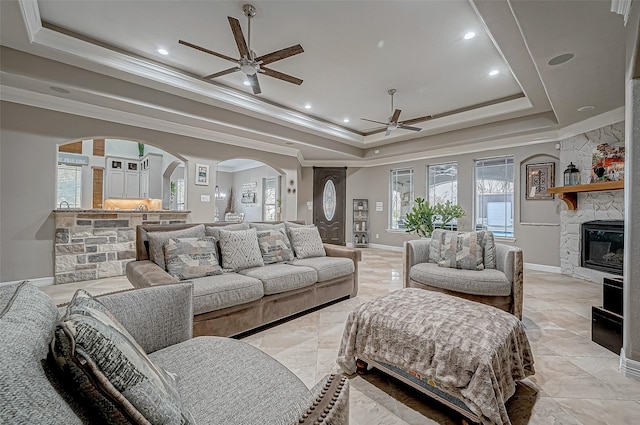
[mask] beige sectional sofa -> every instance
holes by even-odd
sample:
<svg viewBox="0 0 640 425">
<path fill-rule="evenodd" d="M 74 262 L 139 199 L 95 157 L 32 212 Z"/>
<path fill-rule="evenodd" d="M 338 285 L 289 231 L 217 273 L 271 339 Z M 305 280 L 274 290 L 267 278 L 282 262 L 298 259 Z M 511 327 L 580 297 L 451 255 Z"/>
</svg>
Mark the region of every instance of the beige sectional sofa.
<svg viewBox="0 0 640 425">
<path fill-rule="evenodd" d="M 358 262 L 362 258 L 359 250 L 324 243 L 323 247 L 326 255 L 306 258 L 299 258 L 220 274 L 189 279 L 193 284 L 194 335 L 234 336 L 338 300 L 356 296 L 358 288 Z M 285 228 L 302 226 L 300 222 L 243 223 L 230 225 L 223 222 L 216 223 L 156 225 L 146 224 L 137 227 L 136 250 L 136 260 L 127 264 L 126 274 L 133 286 L 139 288 L 179 282 L 161 266 L 150 260 L 150 252 L 153 248 L 149 235 L 157 235 L 161 232 L 197 232 L 196 226 L 203 226 L 206 235 L 218 239 L 220 230 L 244 230 L 252 228 L 263 231 L 275 228 Z M 225 260 L 220 256 L 220 265 Z"/>
</svg>

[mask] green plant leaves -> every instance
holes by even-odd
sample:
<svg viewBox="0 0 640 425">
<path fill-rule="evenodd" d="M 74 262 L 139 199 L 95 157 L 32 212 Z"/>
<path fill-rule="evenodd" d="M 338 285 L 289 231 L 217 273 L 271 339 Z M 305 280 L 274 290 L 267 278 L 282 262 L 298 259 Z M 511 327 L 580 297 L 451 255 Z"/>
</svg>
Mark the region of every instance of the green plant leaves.
<svg viewBox="0 0 640 425">
<path fill-rule="evenodd" d="M 458 205 L 453 204 L 449 201 L 432 206 L 422 198 L 415 198 L 415 205 L 410 212 L 406 214 L 404 222 L 406 232 L 411 233 L 415 233 L 422 237 L 430 237 L 435 227 L 439 228 L 446 227 L 452 220 L 463 217 L 465 214 L 464 210 Z"/>
</svg>

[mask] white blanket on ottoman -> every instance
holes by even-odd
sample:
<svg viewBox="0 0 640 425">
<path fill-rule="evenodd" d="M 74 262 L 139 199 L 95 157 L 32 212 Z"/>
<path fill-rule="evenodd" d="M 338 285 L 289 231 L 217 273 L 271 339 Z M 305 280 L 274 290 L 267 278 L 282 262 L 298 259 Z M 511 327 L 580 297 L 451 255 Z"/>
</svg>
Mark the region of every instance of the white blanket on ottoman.
<svg viewBox="0 0 640 425">
<path fill-rule="evenodd" d="M 362 357 L 389 364 L 417 374 L 437 387 L 462 401 L 487 424 L 511 424 L 504 403 L 514 394 L 516 381 L 534 374 L 533 356 L 522 322 L 512 315 L 493 307 L 440 293 L 412 288 L 405 288 L 360 306 L 348 316 L 337 361 L 345 372 L 352 374 L 356 372 L 356 358 Z"/>
</svg>

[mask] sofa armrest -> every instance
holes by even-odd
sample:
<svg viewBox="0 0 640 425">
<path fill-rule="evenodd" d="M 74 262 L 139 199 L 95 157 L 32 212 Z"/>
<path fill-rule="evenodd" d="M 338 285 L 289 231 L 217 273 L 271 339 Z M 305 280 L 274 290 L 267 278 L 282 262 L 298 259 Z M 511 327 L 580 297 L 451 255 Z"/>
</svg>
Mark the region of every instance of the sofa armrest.
<svg viewBox="0 0 640 425">
<path fill-rule="evenodd" d="M 404 287 L 409 287 L 409 272 L 412 266 L 422 263 L 427 263 L 429 259 L 429 246 L 432 238 L 426 238 L 424 239 L 405 241 L 403 250 L 404 252 L 403 267 Z"/>
<path fill-rule="evenodd" d="M 330 425 L 349 425 L 349 380 L 343 375 L 329 374 L 315 385 L 311 391 L 311 401 L 309 406 L 296 423 L 297 424 L 311 425 L 320 423 Z"/>
<path fill-rule="evenodd" d="M 147 288 L 123 291 L 97 297 L 107 307 L 147 353 L 150 353 L 192 338 L 193 326 L 193 315 L 192 302 L 193 284 L 189 282 L 170 285 L 163 285 Z"/>
<path fill-rule="evenodd" d="M 358 290 L 358 263 L 362 258 L 362 251 L 359 249 L 350 248 L 331 244 L 327 244 L 323 244 L 325 251 L 326 255 L 330 257 L 341 257 L 348 258 L 352 260 L 354 265 L 354 271 L 353 276 L 354 286 L 350 297 L 356 297 Z"/>
<path fill-rule="evenodd" d="M 141 261 L 132 261 L 126 264 L 126 275 L 131 284 L 136 288 L 144 288 L 156 285 L 168 284 L 180 282 L 180 281 L 170 275 L 155 263 L 149 260 L 145 260 Z"/>
<path fill-rule="evenodd" d="M 513 309 L 512 314 L 522 320 L 523 292 L 523 253 L 520 248 L 504 244 L 496 243 L 496 268 L 504 273 L 511 284 L 511 293 Z"/>
</svg>

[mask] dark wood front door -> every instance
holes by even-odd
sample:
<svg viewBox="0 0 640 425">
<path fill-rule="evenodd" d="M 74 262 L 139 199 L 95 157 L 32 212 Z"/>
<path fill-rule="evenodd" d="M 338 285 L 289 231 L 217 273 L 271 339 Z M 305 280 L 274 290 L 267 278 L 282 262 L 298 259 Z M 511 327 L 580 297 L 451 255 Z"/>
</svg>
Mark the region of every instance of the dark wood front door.
<svg viewBox="0 0 640 425">
<path fill-rule="evenodd" d="M 318 229 L 323 242 L 339 245 L 345 245 L 345 226 L 346 204 L 346 168 L 330 168 L 314 167 L 313 200 L 313 220 Z"/>
</svg>

